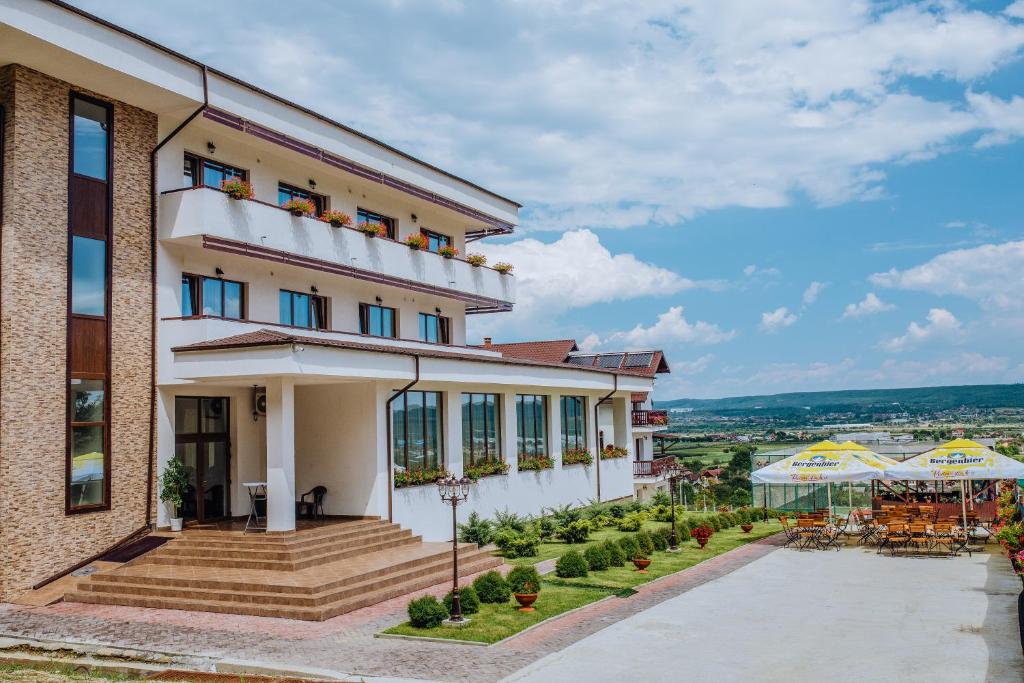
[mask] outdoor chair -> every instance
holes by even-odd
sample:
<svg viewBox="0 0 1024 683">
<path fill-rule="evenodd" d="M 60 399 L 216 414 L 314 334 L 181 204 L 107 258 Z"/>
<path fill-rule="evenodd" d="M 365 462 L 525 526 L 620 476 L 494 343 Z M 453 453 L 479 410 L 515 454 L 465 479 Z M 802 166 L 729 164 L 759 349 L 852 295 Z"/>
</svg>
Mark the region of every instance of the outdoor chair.
<svg viewBox="0 0 1024 683">
<path fill-rule="evenodd" d="M 315 487 L 309 491 L 301 495 L 299 501 L 296 502 L 296 517 L 307 517 L 316 520 L 321 519 L 325 517 L 323 501 L 328 489 L 322 485 Z"/>
<path fill-rule="evenodd" d="M 927 525 L 923 522 L 912 522 L 908 528 L 908 534 L 905 546 L 914 545 L 915 551 L 919 551 L 922 546 L 927 550 L 930 547 L 932 539 L 928 536 L 927 529 Z"/>
<path fill-rule="evenodd" d="M 818 544 L 818 537 L 820 533 L 820 529 L 816 525 L 816 520 L 809 518 L 799 518 L 796 523 L 798 536 L 798 547 L 801 549 L 807 549 Z"/>
<path fill-rule="evenodd" d="M 949 522 L 938 521 L 933 525 L 932 534 L 932 547 L 945 546 L 950 555 L 956 555 L 954 548 L 957 542 L 953 523 Z"/>
<path fill-rule="evenodd" d="M 895 555 L 897 548 L 904 547 L 908 538 L 906 530 L 906 525 L 902 523 L 890 523 L 880 532 L 879 537 L 878 553 L 880 554 L 885 547 L 889 547 L 892 554 Z"/>
<path fill-rule="evenodd" d="M 788 520 L 788 516 L 779 516 L 779 520 L 786 538 L 786 541 L 782 547 L 788 547 L 791 545 L 799 543 L 800 539 L 799 529 L 792 523 Z"/>
</svg>

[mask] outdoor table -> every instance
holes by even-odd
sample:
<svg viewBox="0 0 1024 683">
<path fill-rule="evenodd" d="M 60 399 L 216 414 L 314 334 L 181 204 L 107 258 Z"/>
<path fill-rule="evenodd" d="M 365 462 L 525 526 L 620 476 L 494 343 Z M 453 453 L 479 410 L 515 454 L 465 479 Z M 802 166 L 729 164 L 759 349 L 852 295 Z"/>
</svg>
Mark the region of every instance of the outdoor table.
<svg viewBox="0 0 1024 683">
<path fill-rule="evenodd" d="M 246 533 L 251 528 L 259 530 L 266 530 L 266 519 L 264 516 L 264 524 L 260 527 L 260 517 L 258 513 L 257 502 L 260 501 L 267 502 L 267 482 L 247 482 L 242 484 L 248 491 L 250 502 L 250 509 L 245 528 Z M 255 519 L 255 524 L 252 523 Z"/>
</svg>

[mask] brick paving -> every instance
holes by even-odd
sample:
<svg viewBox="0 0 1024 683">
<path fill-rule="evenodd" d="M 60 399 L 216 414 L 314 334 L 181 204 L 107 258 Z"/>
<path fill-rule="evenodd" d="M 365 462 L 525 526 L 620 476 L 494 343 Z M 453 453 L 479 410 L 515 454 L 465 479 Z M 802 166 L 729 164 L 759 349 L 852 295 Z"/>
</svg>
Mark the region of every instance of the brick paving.
<svg viewBox="0 0 1024 683">
<path fill-rule="evenodd" d="M 781 543 L 779 535 L 754 542 L 707 560 L 691 568 L 637 588 L 637 594 L 625 599 L 615 598 L 596 603 L 492 647 L 374 638 L 375 633 L 406 620 L 405 608 L 409 595 L 321 622 L 302 622 L 284 619 L 111 606 L 63 603 L 47 607 L 0 606 L 0 635 L 96 644 L 112 647 L 180 654 L 191 657 L 253 660 L 281 667 L 314 667 L 354 674 L 462 681 L 496 681 L 543 656 L 559 650 L 614 623 L 703 584 L 715 580 L 778 549 Z M 439 585 L 412 595 L 443 594 L 448 585 Z"/>
</svg>

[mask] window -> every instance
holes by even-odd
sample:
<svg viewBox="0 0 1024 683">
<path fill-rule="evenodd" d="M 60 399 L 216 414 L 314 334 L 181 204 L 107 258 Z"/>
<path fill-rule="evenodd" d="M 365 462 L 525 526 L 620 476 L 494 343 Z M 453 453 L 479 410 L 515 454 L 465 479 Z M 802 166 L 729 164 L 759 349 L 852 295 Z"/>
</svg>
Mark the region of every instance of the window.
<svg viewBox="0 0 1024 683">
<path fill-rule="evenodd" d="M 419 340 L 432 343 L 450 344 L 450 318 L 433 314 L 419 313 Z"/>
<path fill-rule="evenodd" d="M 359 308 L 360 322 L 360 333 L 375 336 L 396 338 L 396 312 L 394 308 L 386 307 L 379 305 L 361 303 Z"/>
<path fill-rule="evenodd" d="M 106 280 L 107 276 L 106 241 L 74 235 L 72 239 L 71 270 L 71 314 L 105 317 L 106 309 Z"/>
<path fill-rule="evenodd" d="M 500 406 L 498 394 L 473 393 L 462 393 L 462 427 L 463 461 L 465 465 L 476 465 L 500 460 L 500 437 L 499 424 Z"/>
<path fill-rule="evenodd" d="M 248 174 L 245 170 L 237 168 L 208 159 L 186 154 L 184 158 L 184 182 L 186 186 L 207 186 L 219 189 L 223 181 L 230 178 L 246 179 Z"/>
<path fill-rule="evenodd" d="M 315 207 L 315 215 L 320 216 L 324 211 L 326 207 L 326 199 L 324 196 L 317 194 L 283 183 L 279 183 L 278 190 L 278 204 L 279 206 L 293 199 L 304 199 L 311 200 Z"/>
<path fill-rule="evenodd" d="M 361 208 L 357 208 L 357 225 L 363 223 L 368 223 L 372 225 L 381 225 L 385 228 L 387 237 L 391 239 L 396 239 L 397 235 L 397 222 L 395 219 L 385 216 Z"/>
<path fill-rule="evenodd" d="M 546 439 L 546 409 L 547 397 L 542 395 L 517 395 L 516 401 L 517 425 L 517 448 L 519 458 L 524 459 L 543 457 L 547 455 Z"/>
<path fill-rule="evenodd" d="M 452 240 L 450 236 L 434 232 L 428 229 L 421 229 L 421 234 L 427 238 L 429 251 L 436 252 L 443 246 L 447 246 L 452 244 Z"/>
<path fill-rule="evenodd" d="M 575 448 L 586 449 L 585 415 L 584 409 L 585 399 L 581 396 L 563 396 L 560 398 L 562 449 L 566 450 Z"/>
<path fill-rule="evenodd" d="M 104 105 L 76 97 L 73 106 L 73 173 L 105 181 L 108 174 L 108 155 L 109 109 Z"/>
<path fill-rule="evenodd" d="M 280 289 L 279 296 L 280 321 L 282 324 L 318 330 L 328 329 L 327 302 L 325 297 Z"/>
<path fill-rule="evenodd" d="M 406 470 L 439 469 L 442 465 L 442 394 L 438 392 L 407 391 L 392 402 L 393 453 L 395 465 Z"/>
<path fill-rule="evenodd" d="M 70 484 L 70 505 L 74 508 L 104 506 L 106 472 L 107 468 L 105 443 L 106 437 L 105 381 L 101 379 L 91 379 L 71 378 L 69 402 L 71 407 L 70 428 L 71 435 Z"/>
<path fill-rule="evenodd" d="M 182 317 L 189 317 L 201 315 L 234 319 L 245 319 L 244 308 L 244 287 L 243 283 L 219 278 L 182 274 Z"/>
</svg>

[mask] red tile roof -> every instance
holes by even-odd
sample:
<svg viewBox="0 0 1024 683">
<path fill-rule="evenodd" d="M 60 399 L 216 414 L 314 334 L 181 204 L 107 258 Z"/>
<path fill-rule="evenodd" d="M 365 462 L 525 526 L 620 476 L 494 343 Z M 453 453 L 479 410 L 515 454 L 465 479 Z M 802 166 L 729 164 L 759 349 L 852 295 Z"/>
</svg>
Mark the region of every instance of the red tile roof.
<svg viewBox="0 0 1024 683">
<path fill-rule="evenodd" d="M 671 372 L 661 350 L 593 353 L 579 353 L 577 343 L 572 339 L 562 339 L 511 343 L 486 343 L 477 347 L 497 351 L 508 357 L 559 363 L 567 363 L 576 367 L 591 367 L 597 369 L 626 371 L 632 374 L 652 377 L 656 374 Z"/>
<path fill-rule="evenodd" d="M 477 348 L 487 348 L 500 353 L 504 356 L 509 357 L 550 362 L 563 363 L 570 353 L 579 349 L 574 339 L 564 339 L 562 340 L 554 340 L 508 343 L 485 345 Z"/>
<path fill-rule="evenodd" d="M 631 401 L 635 403 L 645 403 L 648 397 L 648 392 L 632 392 L 631 395 Z"/>
</svg>

